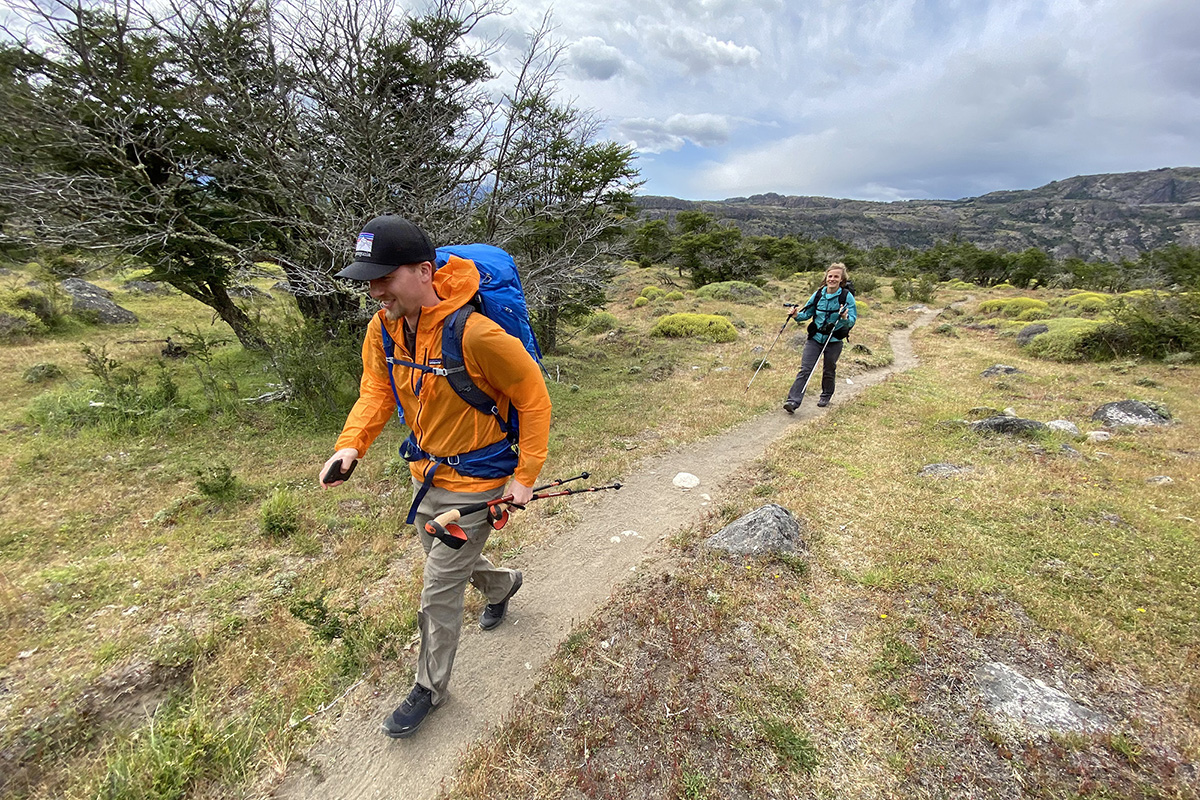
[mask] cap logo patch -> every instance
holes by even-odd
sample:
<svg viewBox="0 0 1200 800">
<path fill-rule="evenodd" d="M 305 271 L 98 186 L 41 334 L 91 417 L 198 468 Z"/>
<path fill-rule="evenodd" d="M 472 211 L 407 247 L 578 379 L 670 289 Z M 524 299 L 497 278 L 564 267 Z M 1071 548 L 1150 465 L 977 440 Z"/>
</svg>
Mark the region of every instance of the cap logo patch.
<svg viewBox="0 0 1200 800">
<path fill-rule="evenodd" d="M 364 231 L 359 233 L 355 248 L 356 256 L 364 256 L 368 257 L 372 256 L 374 233 Z"/>
</svg>

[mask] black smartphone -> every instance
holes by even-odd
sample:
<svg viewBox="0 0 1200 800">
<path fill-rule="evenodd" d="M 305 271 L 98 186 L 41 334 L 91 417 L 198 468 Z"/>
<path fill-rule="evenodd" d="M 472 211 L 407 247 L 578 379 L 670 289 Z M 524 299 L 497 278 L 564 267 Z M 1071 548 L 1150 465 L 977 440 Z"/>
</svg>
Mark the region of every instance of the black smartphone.
<svg viewBox="0 0 1200 800">
<path fill-rule="evenodd" d="M 327 485 L 337 481 L 344 481 L 349 479 L 358 463 L 358 459 L 354 459 L 347 470 L 342 471 L 340 460 L 334 462 L 327 471 L 322 479 L 322 483 Z"/>
</svg>

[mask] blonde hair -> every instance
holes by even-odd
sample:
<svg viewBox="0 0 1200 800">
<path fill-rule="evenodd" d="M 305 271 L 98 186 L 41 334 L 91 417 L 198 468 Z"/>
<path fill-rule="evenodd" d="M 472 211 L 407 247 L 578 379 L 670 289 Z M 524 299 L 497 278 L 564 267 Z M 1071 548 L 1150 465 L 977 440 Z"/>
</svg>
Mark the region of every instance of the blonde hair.
<svg viewBox="0 0 1200 800">
<path fill-rule="evenodd" d="M 836 269 L 840 270 L 842 274 L 840 285 L 841 287 L 845 287 L 849 280 L 849 275 L 848 270 L 844 263 L 838 262 L 834 262 L 826 269 L 825 274 L 827 278 L 829 271 Z"/>
</svg>

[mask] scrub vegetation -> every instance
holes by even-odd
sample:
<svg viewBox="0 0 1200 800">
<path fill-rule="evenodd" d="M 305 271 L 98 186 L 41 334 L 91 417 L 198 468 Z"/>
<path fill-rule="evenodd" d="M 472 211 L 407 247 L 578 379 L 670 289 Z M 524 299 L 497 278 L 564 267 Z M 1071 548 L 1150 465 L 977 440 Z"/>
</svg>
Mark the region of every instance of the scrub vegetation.
<svg viewBox="0 0 1200 800">
<path fill-rule="evenodd" d="M 1197 368 L 1188 362 L 1063 363 L 1036 358 L 976 307 L 1014 290 L 938 286 L 937 302 L 962 308 L 943 317 L 958 336 L 914 333 L 921 364 L 821 418 L 837 447 L 801 425 L 740 479 L 745 488 L 672 543 L 673 565 L 618 589 L 611 603 L 571 634 L 537 688 L 486 744 L 471 749 L 451 796 L 461 797 L 690 797 L 1002 795 L 1015 779 L 1033 796 L 1195 796 L 1194 766 L 1200 753 L 1197 593 Z M 305 328 L 289 295 L 268 292 L 278 275 L 263 277 L 245 306 L 277 342 L 270 354 L 246 351 L 204 305 L 181 294 L 139 295 L 120 288 L 134 273 L 111 273 L 94 279 L 141 319 L 138 325 L 103 327 L 73 319 L 0 345 L 0 425 L 5 441 L 0 519 L 0 794 L 16 798 L 256 797 L 265 795 L 321 732 L 322 708 L 360 680 L 389 687 L 407 681 L 422 562 L 420 546 L 401 520 L 410 498 L 407 468 L 394 454 L 403 430 L 390 425 L 346 486 L 320 492 L 316 479 L 354 394 L 359 334 L 352 324 L 334 336 Z M 775 410 L 798 365 L 802 329 L 790 325 L 750 391 L 745 386 L 793 303 L 816 288 L 809 273 L 765 281 L 756 305 L 699 296 L 671 268 L 623 266 L 594 317 L 563 325 L 555 353 L 544 359 L 555 409 L 547 476 L 589 470 L 598 482 L 618 481 L 640 459 Z M 1083 676 L 1092 700 L 1118 719 L 1115 733 L 1028 742 L 960 710 L 950 699 L 982 656 L 1021 663 L 1049 681 L 1057 669 Z M 978 406 L 1013 407 L 1024 417 L 1085 421 L 1096 405 L 1129 396 L 1166 405 L 1178 425 L 1123 433 L 1101 446 L 1048 437 L 1029 441 L 982 437 L 945 423 Z M 806 522 L 811 556 L 739 561 L 711 555 L 702 538 L 764 502 L 780 503 Z M 892 360 L 887 335 L 918 316 L 884 281 L 859 297 L 860 320 L 839 366 L 839 380 Z M 522 512 L 489 544 L 493 558 L 543 546 L 553 515 L 571 515 L 569 504 L 549 502 Z M 651 336 L 666 311 L 722 320 L 736 336 L 730 341 Z M 930 461 L 972 466 L 964 477 L 935 482 L 915 474 Z M 303 371 L 311 391 L 281 396 L 282 377 Z M 1037 297 L 1066 314 L 1068 293 L 1041 290 Z M 996 380 L 978 374 L 999 361 L 1023 370 Z M 482 600 L 471 592 L 466 614 L 478 615 Z M 168 337 L 190 355 L 171 358 Z"/>
</svg>

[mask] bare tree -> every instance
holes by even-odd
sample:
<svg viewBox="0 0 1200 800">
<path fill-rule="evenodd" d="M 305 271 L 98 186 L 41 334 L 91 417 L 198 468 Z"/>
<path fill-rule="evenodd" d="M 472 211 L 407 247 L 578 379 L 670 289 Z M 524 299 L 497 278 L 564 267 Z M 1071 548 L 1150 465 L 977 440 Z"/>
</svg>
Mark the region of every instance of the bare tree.
<svg viewBox="0 0 1200 800">
<path fill-rule="evenodd" d="M 553 40 L 549 14 L 530 36 L 514 88 L 501 105 L 506 119 L 491 162 L 492 189 L 486 200 L 486 237 L 512 251 L 523 269 L 523 281 L 539 340 L 547 352 L 556 349 L 559 318 L 582 315 L 604 301 L 604 290 L 612 276 L 612 263 L 624 241 L 621 224 L 633 213 L 632 194 L 638 185 L 632 149 L 599 139 L 600 124 L 591 114 L 555 101 L 557 62 L 564 48 Z"/>
</svg>

